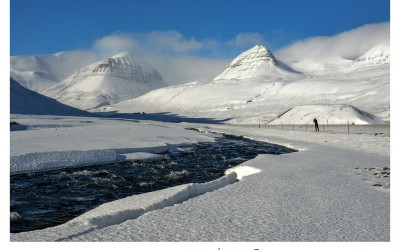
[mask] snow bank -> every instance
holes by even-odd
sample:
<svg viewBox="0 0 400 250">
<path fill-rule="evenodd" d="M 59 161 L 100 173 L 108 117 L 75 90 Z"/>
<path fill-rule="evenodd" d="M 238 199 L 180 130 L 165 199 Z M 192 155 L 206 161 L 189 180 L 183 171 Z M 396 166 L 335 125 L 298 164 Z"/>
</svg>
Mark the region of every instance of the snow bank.
<svg viewBox="0 0 400 250">
<path fill-rule="evenodd" d="M 181 203 L 191 198 L 193 198 L 208 192 L 210 192 L 236 182 L 237 174 L 233 172 L 217 180 L 205 183 L 197 184 L 187 184 L 146 194 L 136 195 L 112 202 L 104 204 L 74 219 L 66 224 L 71 226 L 88 225 L 95 227 L 104 227 L 116 224 L 119 224 L 127 220 L 134 219 L 150 211 L 159 209 Z"/>
<path fill-rule="evenodd" d="M 63 151 L 47 152 L 31 153 L 23 155 L 15 156 L 11 156 L 10 163 L 10 172 L 12 173 L 28 171 L 34 171 L 46 169 L 50 169 L 62 167 L 67 167 L 98 163 L 103 162 L 110 162 L 116 160 L 116 153 L 111 150 L 89 150 L 85 151 Z"/>
<path fill-rule="evenodd" d="M 261 170 L 250 166 L 239 166 L 237 167 L 231 168 L 225 171 L 225 175 L 228 175 L 232 173 L 236 173 L 237 175 L 237 180 L 242 180 L 242 178 L 247 176 L 261 172 Z"/>
<path fill-rule="evenodd" d="M 126 148 L 112 149 L 96 150 L 74 151 L 73 150 L 67 151 L 61 151 L 39 152 L 11 156 L 10 163 L 10 172 L 14 173 L 30 171 L 37 171 L 42 170 L 77 166 L 100 163 L 112 162 L 118 160 L 136 160 L 151 159 L 163 157 L 160 153 L 168 151 L 167 145 L 163 145 L 159 146 L 142 148 Z"/>
<path fill-rule="evenodd" d="M 194 183 L 181 185 L 157 191 L 128 197 L 101 205 L 66 223 L 59 226 L 42 230 L 16 234 L 11 234 L 11 240 L 25 240 L 29 241 L 34 240 L 39 240 L 37 234 L 41 235 L 41 240 L 48 241 L 58 241 L 67 240 L 85 234 L 98 228 L 102 228 L 123 223 L 128 220 L 132 220 L 137 218 L 148 212 L 160 209 L 182 203 L 190 199 L 221 188 L 236 182 L 238 176 L 234 171 L 214 181 L 204 183 Z"/>
<path fill-rule="evenodd" d="M 152 124 L 143 124 L 139 121 L 126 119 L 122 120 L 88 117 L 35 116 L 25 115 L 12 115 L 11 119 L 24 126 L 25 130 L 11 131 L 10 137 L 11 141 L 10 148 L 11 163 L 10 168 L 11 173 L 26 171 L 34 171 L 53 168 L 67 167 L 106 162 L 118 160 L 147 159 L 157 157 L 163 152 L 178 150 L 177 145 L 188 145 L 200 142 L 213 142 L 215 137 L 211 134 L 202 134 L 171 125 L 165 125 L 161 126 L 156 122 Z"/>
</svg>

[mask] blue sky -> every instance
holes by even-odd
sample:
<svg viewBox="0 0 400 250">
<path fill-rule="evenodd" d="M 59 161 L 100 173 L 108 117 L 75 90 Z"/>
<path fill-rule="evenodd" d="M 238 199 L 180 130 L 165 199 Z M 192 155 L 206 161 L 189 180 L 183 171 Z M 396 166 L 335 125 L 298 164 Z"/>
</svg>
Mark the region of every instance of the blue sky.
<svg viewBox="0 0 400 250">
<path fill-rule="evenodd" d="M 366 24 L 390 21 L 390 0 L 384 0 L 286 0 L 206 1 L 170 0 L 166 1 L 80 0 L 11 0 L 10 9 L 10 55 L 35 54 L 47 54 L 72 50 L 100 50 L 106 47 L 111 50 L 127 47 L 140 53 L 140 50 L 158 50 L 168 54 L 186 54 L 217 58 L 229 58 L 241 51 L 259 43 L 264 44 L 273 51 L 298 40 L 318 36 L 331 36 Z M 119 40 L 115 45 L 114 41 L 117 36 Z"/>
</svg>

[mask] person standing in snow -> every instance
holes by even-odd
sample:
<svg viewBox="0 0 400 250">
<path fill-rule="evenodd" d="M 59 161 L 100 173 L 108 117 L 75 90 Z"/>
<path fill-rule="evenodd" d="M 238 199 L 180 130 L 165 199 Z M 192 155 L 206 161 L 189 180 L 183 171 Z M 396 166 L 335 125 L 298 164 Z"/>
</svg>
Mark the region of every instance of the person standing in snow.
<svg viewBox="0 0 400 250">
<path fill-rule="evenodd" d="M 315 124 L 315 131 L 318 132 L 319 132 L 319 130 L 318 123 L 316 118 L 315 117 L 313 121 Z"/>
</svg>

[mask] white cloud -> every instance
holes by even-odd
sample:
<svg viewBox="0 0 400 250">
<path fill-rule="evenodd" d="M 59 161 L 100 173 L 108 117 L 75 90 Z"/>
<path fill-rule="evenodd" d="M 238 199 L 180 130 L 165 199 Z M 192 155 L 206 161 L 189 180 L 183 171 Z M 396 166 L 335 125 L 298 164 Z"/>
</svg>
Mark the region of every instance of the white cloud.
<svg viewBox="0 0 400 250">
<path fill-rule="evenodd" d="M 233 39 L 228 41 L 227 43 L 229 46 L 240 47 L 246 47 L 258 45 L 263 44 L 265 44 L 265 40 L 263 36 L 260 34 L 256 32 L 254 33 L 240 33 Z"/>
<path fill-rule="evenodd" d="M 192 37 L 187 37 L 175 30 L 167 31 L 154 31 L 143 33 L 117 33 L 100 38 L 95 41 L 93 48 L 101 57 L 108 57 L 123 51 L 129 51 L 145 60 L 160 72 L 166 82 L 173 84 L 180 84 L 198 80 L 205 81 L 212 79 L 225 69 L 226 65 L 229 64 L 229 60 L 224 60 L 202 57 L 197 55 L 197 52 L 204 50 L 216 50 L 221 47 L 221 43 L 211 39 L 206 39 L 199 41 Z"/>
<path fill-rule="evenodd" d="M 140 44 L 136 41 L 127 35 L 123 34 L 112 34 L 114 35 L 109 35 L 96 40 L 94 44 L 94 49 L 103 56 L 109 56 L 109 55 L 118 53 L 124 51 L 134 51 L 140 49 Z"/>
<path fill-rule="evenodd" d="M 203 54 L 224 56 L 225 55 L 240 52 L 253 46 L 259 44 L 266 44 L 264 37 L 258 33 L 240 33 L 230 40 L 220 41 L 214 39 L 206 38 L 200 40 L 193 37 L 186 36 L 176 30 L 160 31 L 155 31 L 140 33 L 124 33 L 120 32 L 97 39 L 94 43 L 94 49 L 102 56 L 108 56 L 124 51 L 130 51 L 139 55 L 143 55 L 151 53 L 156 53 L 172 55 L 196 55 Z"/>
<path fill-rule="evenodd" d="M 155 31 L 139 36 L 144 38 L 142 42 L 147 42 L 160 51 L 171 51 L 179 53 L 182 53 L 190 51 L 196 51 L 203 48 L 204 46 L 203 42 L 198 41 L 193 38 L 187 38 L 182 34 L 173 30 L 168 31 Z"/>
<path fill-rule="evenodd" d="M 195 81 L 208 81 L 213 79 L 225 69 L 228 64 L 229 64 L 230 60 L 214 59 L 195 56 L 166 56 L 158 54 L 153 54 L 151 55 L 147 55 L 143 57 L 148 63 L 158 70 L 163 77 L 166 82 L 172 85 L 181 84 L 190 82 Z"/>
<path fill-rule="evenodd" d="M 329 60 L 333 58 L 355 59 L 374 46 L 390 38 L 390 22 L 385 22 L 383 23 L 365 25 L 330 37 L 324 36 L 308 38 L 304 40 L 298 41 L 275 52 L 275 54 L 281 61 L 288 61 L 307 60 L 320 61 Z"/>
<path fill-rule="evenodd" d="M 103 56 L 108 56 L 123 51 L 129 51 L 145 60 L 159 71 L 167 82 L 171 84 L 179 84 L 197 80 L 206 81 L 212 79 L 224 70 L 226 66 L 235 56 L 257 44 L 267 44 L 265 37 L 259 33 L 239 33 L 233 39 L 221 41 L 213 39 L 198 39 L 186 36 L 175 30 L 155 31 L 140 33 L 116 33 L 96 40 L 93 48 Z M 354 59 L 377 44 L 390 37 L 390 22 L 366 25 L 332 36 L 326 36 L 314 37 L 299 41 L 274 52 L 277 58 L 285 62 L 304 61 L 303 65 L 309 66 L 310 62 L 317 67 L 332 59 L 342 58 L 347 59 Z M 230 60 L 209 58 L 203 55 L 213 55 L 220 58 L 230 54 Z"/>
<path fill-rule="evenodd" d="M 130 51 L 139 54 L 143 54 L 155 52 L 162 53 L 176 53 L 178 54 L 191 52 L 200 50 L 204 47 L 204 43 L 193 38 L 189 38 L 174 30 L 168 31 L 154 31 L 143 33 L 117 33 L 97 39 L 94 44 L 94 48 L 100 55 L 107 56 L 118 53 L 122 51 Z"/>
</svg>

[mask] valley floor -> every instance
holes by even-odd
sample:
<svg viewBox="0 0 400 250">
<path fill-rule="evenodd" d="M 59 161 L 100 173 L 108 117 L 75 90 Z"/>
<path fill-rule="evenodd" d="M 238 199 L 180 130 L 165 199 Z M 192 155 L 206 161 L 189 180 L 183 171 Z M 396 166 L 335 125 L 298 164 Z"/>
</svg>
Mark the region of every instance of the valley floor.
<svg viewBox="0 0 400 250">
<path fill-rule="evenodd" d="M 296 148 L 298 152 L 281 155 L 261 155 L 226 173 L 225 177 L 205 184 L 187 184 L 159 191 L 129 197 L 102 205 L 60 226 L 25 233 L 11 234 L 11 241 L 143 241 L 158 242 L 173 241 L 196 242 L 200 241 L 281 242 L 318 241 L 327 242 L 386 242 L 390 241 L 390 175 L 382 173 L 390 171 L 390 131 L 376 134 L 368 132 L 357 134 L 297 131 L 213 124 L 167 123 L 152 121 L 77 117 L 33 116 L 11 115 L 11 120 L 20 123 L 11 131 L 11 172 L 27 171 L 87 164 L 99 161 L 113 161 L 118 158 L 134 159 L 148 157 L 166 150 L 179 150 L 179 145 L 215 140 L 210 132 L 228 133 Z M 184 128 L 198 128 L 202 133 Z"/>
</svg>

